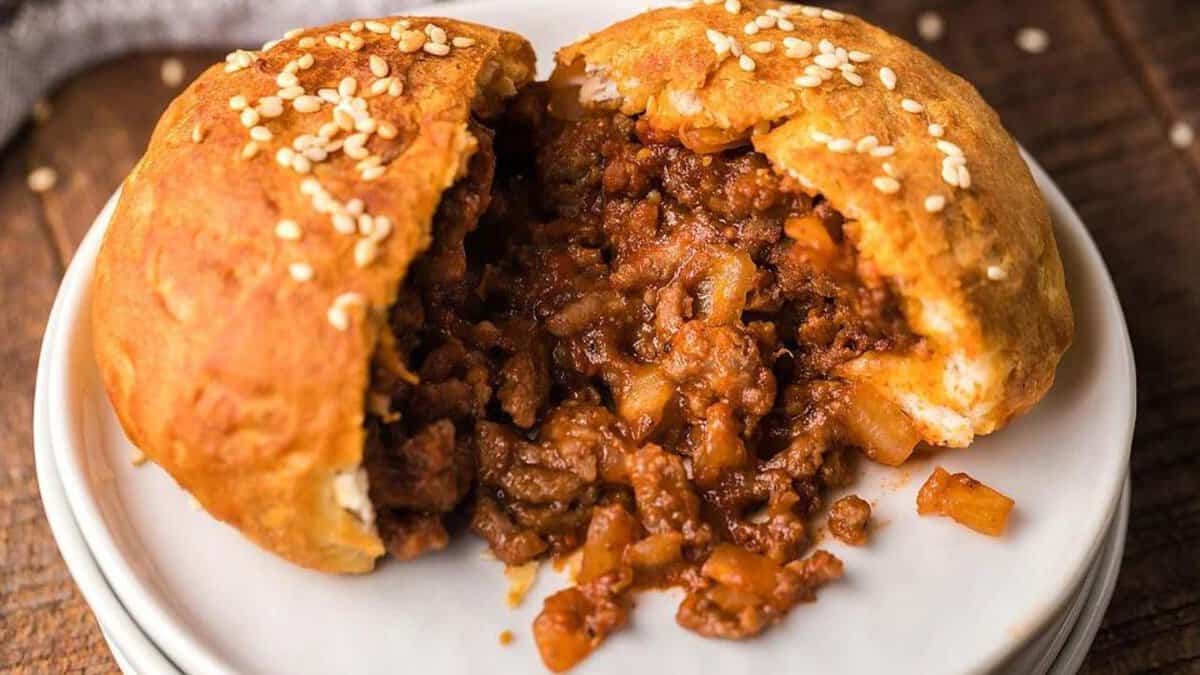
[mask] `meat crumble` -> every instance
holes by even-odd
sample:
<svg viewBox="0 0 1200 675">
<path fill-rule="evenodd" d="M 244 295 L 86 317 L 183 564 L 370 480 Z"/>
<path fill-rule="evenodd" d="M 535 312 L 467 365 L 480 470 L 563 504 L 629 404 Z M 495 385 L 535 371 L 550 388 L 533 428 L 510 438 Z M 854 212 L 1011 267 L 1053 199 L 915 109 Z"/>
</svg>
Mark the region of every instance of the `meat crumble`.
<svg viewBox="0 0 1200 675">
<path fill-rule="evenodd" d="M 759 634 L 843 572 L 837 557 L 809 549 L 808 525 L 826 489 L 851 482 L 857 447 L 871 452 L 872 435 L 913 447 L 916 436 L 891 404 L 833 376 L 835 367 L 866 352 L 917 349 L 891 288 L 852 244 L 857 225 L 746 146 L 700 155 L 636 118 L 601 112 L 565 119 L 550 113 L 546 88 L 530 87 L 494 131 L 477 124 L 472 129 L 479 146 L 464 176 L 444 197 L 434 221 L 434 245 L 413 266 L 391 315 L 391 331 L 374 357 L 366 464 L 381 534 L 391 554 L 404 559 L 446 546 L 449 523 L 461 522 L 487 541 L 495 556 L 509 565 L 584 550 L 578 585 L 550 596 L 532 628 L 539 651 L 550 670 L 570 668 L 628 620 L 633 590 L 674 585 L 687 592 L 676 617 L 679 625 L 706 636 L 739 639 Z"/>
</svg>

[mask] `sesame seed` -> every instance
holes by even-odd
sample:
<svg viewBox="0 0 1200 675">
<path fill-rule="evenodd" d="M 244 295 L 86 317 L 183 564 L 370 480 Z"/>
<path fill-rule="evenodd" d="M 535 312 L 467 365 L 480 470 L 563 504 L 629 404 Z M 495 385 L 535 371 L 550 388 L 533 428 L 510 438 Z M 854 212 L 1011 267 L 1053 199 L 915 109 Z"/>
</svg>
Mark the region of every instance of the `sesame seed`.
<svg viewBox="0 0 1200 675">
<path fill-rule="evenodd" d="M 240 120 L 243 126 L 249 128 L 257 125 L 260 119 L 260 115 L 254 108 L 244 108 L 240 114 Z"/>
<path fill-rule="evenodd" d="M 290 276 L 296 281 L 305 282 L 311 280 L 314 275 L 313 268 L 309 264 L 297 262 L 289 264 L 288 268 Z"/>
<path fill-rule="evenodd" d="M 303 28 L 294 28 L 286 31 L 283 35 L 283 39 L 292 39 L 298 37 L 303 34 L 304 30 Z"/>
<path fill-rule="evenodd" d="M 451 48 L 448 45 L 434 42 L 428 42 L 423 45 L 422 49 L 427 53 L 437 56 L 444 56 L 449 54 Z"/>
<path fill-rule="evenodd" d="M 930 213 L 936 213 L 940 212 L 945 208 L 946 200 L 944 196 L 938 194 L 934 194 L 925 198 L 924 205 L 925 210 Z"/>
<path fill-rule="evenodd" d="M 284 71 L 294 74 L 299 70 L 299 63 L 295 60 L 291 60 L 284 65 Z"/>
<path fill-rule="evenodd" d="M 833 139 L 830 135 L 819 130 L 814 129 L 810 131 L 810 138 L 818 143 L 825 144 L 830 143 Z"/>
<path fill-rule="evenodd" d="M 943 158 L 943 165 L 959 166 L 967 164 L 964 156 L 958 155 L 950 155 Z"/>
<path fill-rule="evenodd" d="M 880 176 L 873 179 L 873 184 L 876 189 L 885 194 L 894 194 L 900 190 L 900 183 L 895 179 L 889 176 Z"/>
<path fill-rule="evenodd" d="M 397 78 L 393 78 L 388 88 L 388 94 L 393 97 L 399 96 L 403 91 L 403 82 Z"/>
<path fill-rule="evenodd" d="M 390 69 L 389 64 L 381 57 L 372 53 L 369 57 L 369 67 L 372 73 L 378 78 L 386 77 L 389 73 Z"/>
<path fill-rule="evenodd" d="M 373 229 L 371 235 L 376 241 L 381 241 L 387 238 L 392 229 L 391 220 L 384 216 L 375 216 L 373 224 Z"/>
<path fill-rule="evenodd" d="M 378 127 L 377 133 L 381 138 L 388 139 L 394 139 L 398 134 L 398 130 L 394 125 L 388 122 L 381 122 Z"/>
<path fill-rule="evenodd" d="M 282 240 L 291 241 L 299 240 L 302 236 L 302 232 L 298 224 L 294 220 L 288 219 L 282 219 L 276 225 L 274 231 L 276 237 Z"/>
<path fill-rule="evenodd" d="M 790 58 L 806 58 L 812 53 L 813 47 L 811 43 L 807 41 L 789 37 L 784 39 L 784 43 L 787 50 L 786 55 Z"/>
<path fill-rule="evenodd" d="M 811 18 L 815 18 L 820 17 L 821 13 L 821 9 L 816 7 L 808 6 L 802 6 L 798 9 L 803 15 Z"/>
<path fill-rule="evenodd" d="M 285 71 L 278 74 L 275 81 L 278 86 L 282 88 L 290 87 L 298 85 L 298 77 L 293 73 Z"/>
<path fill-rule="evenodd" d="M 928 126 L 928 131 L 931 136 L 935 138 L 941 138 L 944 134 L 944 128 L 941 124 L 933 123 Z"/>
<path fill-rule="evenodd" d="M 865 153 L 877 147 L 878 147 L 879 142 L 876 136 L 872 135 L 868 135 L 861 138 L 858 142 L 855 147 L 856 152 L 861 153 Z"/>
<path fill-rule="evenodd" d="M 899 178 L 899 171 L 889 162 L 884 162 L 881 166 L 885 174 L 891 177 L 895 178 Z"/>
<path fill-rule="evenodd" d="M 350 215 L 346 213 L 335 213 L 331 220 L 333 226 L 336 231 L 343 234 L 352 234 L 356 232 L 356 226 L 354 218 Z"/>
<path fill-rule="evenodd" d="M 322 99 L 317 96 L 306 95 L 296 98 L 293 102 L 293 106 L 296 111 L 303 113 L 309 113 L 318 111 L 321 107 L 322 103 Z"/>
<path fill-rule="evenodd" d="M 328 88 L 323 88 L 318 90 L 317 95 L 323 100 L 332 104 L 338 104 L 341 100 L 341 94 L 336 89 Z"/>
<path fill-rule="evenodd" d="M 173 57 L 169 57 L 162 62 L 160 69 L 160 76 L 163 83 L 169 87 L 177 87 L 183 82 L 186 75 L 186 70 L 184 64 L 177 58 Z"/>
<path fill-rule="evenodd" d="M 235 111 L 240 111 L 246 108 L 248 104 L 246 97 L 242 95 L 236 95 L 230 98 L 229 103 L 230 108 Z"/>
<path fill-rule="evenodd" d="M 273 136 L 270 130 L 263 126 L 259 125 L 251 128 L 249 132 L 251 138 L 257 141 L 266 142 L 271 140 Z"/>
<path fill-rule="evenodd" d="M 726 0 L 724 3 L 724 8 L 728 13 L 737 15 L 741 10 L 741 4 L 739 0 Z"/>
<path fill-rule="evenodd" d="M 445 44 L 447 41 L 447 34 L 443 29 L 433 24 L 426 24 L 424 31 L 429 38 L 434 42 L 440 44 Z"/>
<path fill-rule="evenodd" d="M 754 52 L 760 54 L 766 54 L 772 52 L 774 48 L 774 43 L 765 40 L 755 42 L 749 45 L 749 49 Z"/>
<path fill-rule="evenodd" d="M 818 51 L 822 54 L 833 54 L 837 51 L 835 45 L 827 39 L 821 39 L 818 44 Z"/>
<path fill-rule="evenodd" d="M 777 21 L 775 17 L 768 15 L 761 15 L 754 18 L 754 23 L 761 28 L 766 29 L 774 27 Z"/>
<path fill-rule="evenodd" d="M 820 86 L 822 82 L 821 78 L 813 75 L 805 75 L 795 79 L 795 84 L 800 87 L 805 88 L 815 88 Z"/>
<path fill-rule="evenodd" d="M 387 24 L 377 21 L 371 20 L 364 23 L 366 29 L 373 33 L 380 34 L 387 34 L 389 31 Z"/>
<path fill-rule="evenodd" d="M 397 41 L 398 48 L 404 53 L 413 53 L 422 49 L 427 40 L 427 36 L 423 32 L 414 30 L 408 30 L 401 33 L 400 37 Z"/>
<path fill-rule="evenodd" d="M 997 265 L 988 265 L 986 269 L 986 275 L 989 280 L 998 281 L 1006 279 L 1008 275 L 1005 269 Z"/>
<path fill-rule="evenodd" d="M 855 146 L 854 142 L 849 139 L 843 138 L 838 138 L 829 142 L 827 146 L 830 151 L 838 153 L 843 153 L 851 151 Z"/>
<path fill-rule="evenodd" d="M 880 79 L 886 89 L 890 91 L 895 90 L 897 83 L 897 77 L 894 71 L 890 68 L 886 66 L 880 69 L 879 74 Z"/>
<path fill-rule="evenodd" d="M 365 27 L 364 22 L 360 20 L 355 20 L 350 25 L 350 30 L 355 33 L 362 32 Z"/>
<path fill-rule="evenodd" d="M 472 38 L 463 36 L 459 36 L 451 39 L 451 44 L 457 48 L 468 48 L 474 46 L 477 42 Z"/>
<path fill-rule="evenodd" d="M 258 154 L 260 147 L 258 143 L 253 140 L 246 143 L 243 147 L 240 154 L 242 159 L 248 159 L 252 158 Z"/>
<path fill-rule="evenodd" d="M 317 46 L 317 42 L 315 38 L 311 36 L 305 36 L 307 37 L 300 38 L 297 43 L 298 48 L 307 49 Z"/>
<path fill-rule="evenodd" d="M 1018 48 L 1030 54 L 1039 54 L 1045 52 L 1048 48 L 1050 44 L 1049 34 L 1044 29 L 1033 27 L 1024 27 L 1017 32 L 1015 38 L 1015 42 Z"/>
<path fill-rule="evenodd" d="M 372 133 L 375 131 L 377 124 L 373 118 L 369 117 L 363 117 L 356 120 L 355 126 L 355 130 L 361 132 L 368 134 Z"/>
<path fill-rule="evenodd" d="M 917 31 L 920 37 L 929 42 L 934 42 L 940 39 L 944 32 L 944 21 L 940 14 L 934 11 L 925 11 L 918 16 L 916 24 Z"/>
<path fill-rule="evenodd" d="M 845 15 L 834 10 L 826 9 L 822 9 L 820 13 L 821 18 L 831 21 L 840 21 L 844 19 Z"/>
<path fill-rule="evenodd" d="M 276 96 L 282 99 L 288 100 L 292 100 L 304 94 L 306 90 L 301 86 L 295 86 L 282 88 L 276 92 Z"/>
<path fill-rule="evenodd" d="M 345 48 L 346 44 L 342 39 L 336 36 L 332 35 L 327 35 L 322 39 L 330 46 L 337 48 Z"/>
<path fill-rule="evenodd" d="M 371 239 L 362 239 L 356 242 L 354 249 L 354 259 L 356 266 L 361 268 L 370 265 L 376 258 L 378 254 L 378 243 Z"/>
<path fill-rule="evenodd" d="M 760 30 L 760 28 L 756 22 L 752 21 L 746 24 L 743 28 L 743 32 L 747 35 L 753 35 L 757 34 Z"/>
<path fill-rule="evenodd" d="M 924 106 L 913 99 L 906 98 L 901 101 L 901 106 L 905 111 L 916 114 L 924 111 Z"/>
<path fill-rule="evenodd" d="M 255 108 L 261 117 L 270 118 L 274 118 L 280 116 L 283 111 L 283 101 L 280 97 L 274 96 L 260 98 Z"/>
<path fill-rule="evenodd" d="M 295 154 L 292 158 L 290 166 L 296 173 L 306 174 L 310 172 L 312 167 L 312 162 L 305 154 Z"/>
<path fill-rule="evenodd" d="M 312 54 L 304 54 L 296 60 L 298 65 L 301 70 L 306 70 L 311 67 L 315 63 L 315 59 Z"/>
<path fill-rule="evenodd" d="M 864 63 L 869 62 L 872 58 L 870 54 L 858 50 L 848 51 L 848 59 L 853 62 L 858 63 Z"/>
<path fill-rule="evenodd" d="M 743 54 L 739 58 L 739 66 L 743 71 L 752 72 L 756 69 L 756 63 L 750 56 Z"/>
<path fill-rule="evenodd" d="M 359 235 L 368 236 L 373 232 L 374 226 L 374 218 L 369 214 L 363 213 L 361 207 L 356 219 Z"/>
<path fill-rule="evenodd" d="M 333 118 L 338 127 L 344 130 L 348 131 L 353 129 L 355 122 L 354 118 L 347 110 L 340 108 L 336 108 L 333 112 Z"/>
<path fill-rule="evenodd" d="M 843 70 L 842 73 L 844 79 L 854 86 L 859 87 L 864 84 L 863 78 L 857 74 L 851 71 Z"/>
<path fill-rule="evenodd" d="M 304 178 L 300 184 L 300 190 L 302 194 L 311 196 L 324 191 L 318 180 L 314 178 Z"/>
<path fill-rule="evenodd" d="M 327 311 L 327 321 L 336 329 L 343 332 L 347 330 L 349 326 L 349 318 L 344 308 L 337 305 L 333 305 Z"/>
<path fill-rule="evenodd" d="M 374 81 L 369 87 L 368 91 L 371 96 L 379 95 L 387 91 L 391 82 L 391 78 L 385 77 Z"/>
<path fill-rule="evenodd" d="M 44 166 L 33 169 L 27 176 L 27 185 L 30 190 L 37 193 L 43 193 L 53 188 L 56 184 L 58 180 L 58 173 L 52 168 L 47 166 Z"/>
<path fill-rule="evenodd" d="M 950 141 L 942 140 L 937 140 L 936 146 L 943 154 L 951 156 L 963 156 L 963 152 L 960 147 Z"/>
<path fill-rule="evenodd" d="M 325 161 L 328 157 L 328 151 L 324 148 L 316 146 L 308 147 L 303 151 L 303 155 L 312 162 L 320 162 Z"/>
<path fill-rule="evenodd" d="M 196 123 L 193 127 L 191 134 L 191 139 L 193 143 L 201 143 L 204 137 L 204 133 L 200 123 Z"/>
<path fill-rule="evenodd" d="M 958 187 L 959 182 L 959 176 L 956 165 L 943 163 L 941 175 L 943 181 L 952 186 Z"/>
<path fill-rule="evenodd" d="M 275 155 L 276 162 L 282 166 L 286 167 L 290 166 L 291 161 L 295 154 L 291 148 L 285 146 L 278 149 Z"/>
<path fill-rule="evenodd" d="M 895 155 L 895 147 L 888 145 L 883 145 L 871 149 L 870 153 L 872 157 L 881 158 L 889 157 Z"/>
<path fill-rule="evenodd" d="M 788 32 L 794 31 L 795 27 L 794 23 L 789 20 L 784 18 L 780 18 L 777 22 L 777 28 L 783 31 Z"/>
<path fill-rule="evenodd" d="M 963 189 L 969 189 L 972 183 L 969 171 L 965 165 L 960 165 L 957 167 L 958 177 L 958 185 Z"/>
<path fill-rule="evenodd" d="M 352 77 L 345 77 L 340 82 L 338 86 L 338 92 L 343 97 L 349 97 L 354 95 L 357 89 L 357 81 Z"/>
<path fill-rule="evenodd" d="M 827 53 L 820 53 L 813 60 L 815 64 L 827 69 L 837 69 L 841 62 L 835 54 Z"/>
<path fill-rule="evenodd" d="M 1168 133 L 1168 137 L 1172 145 L 1177 148 L 1182 149 L 1188 148 L 1194 143 L 1195 135 L 1193 128 L 1187 122 L 1179 121 L 1171 125 Z"/>
</svg>

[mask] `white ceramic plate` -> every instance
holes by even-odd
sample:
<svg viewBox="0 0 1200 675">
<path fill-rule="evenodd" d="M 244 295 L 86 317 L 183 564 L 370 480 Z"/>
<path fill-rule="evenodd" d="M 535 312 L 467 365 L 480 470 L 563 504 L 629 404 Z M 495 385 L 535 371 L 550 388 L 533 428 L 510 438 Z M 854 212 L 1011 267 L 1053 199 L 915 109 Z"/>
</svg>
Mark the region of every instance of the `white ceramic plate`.
<svg viewBox="0 0 1200 675">
<path fill-rule="evenodd" d="M 737 672 L 795 663 L 812 672 L 833 673 L 896 670 L 934 674 L 982 671 L 998 665 L 1046 628 L 1081 584 L 1116 505 L 1127 462 L 1134 412 L 1133 362 L 1123 318 L 1104 265 L 1082 224 L 1050 180 L 1035 166 L 1035 175 L 1053 212 L 1077 316 L 1077 340 L 1059 369 L 1057 386 L 1033 413 L 970 449 L 920 459 L 897 471 L 869 466 L 855 491 L 874 502 L 880 528 L 867 548 L 830 547 L 847 562 L 847 579 L 824 590 L 817 606 L 799 608 L 784 625 L 760 640 L 738 643 L 702 639 L 674 626 L 675 594 L 642 595 L 632 628 L 615 636 L 576 672 L 650 671 Z M 88 292 L 94 257 L 110 212 L 107 208 L 81 246 L 60 291 L 61 327 L 50 344 L 48 389 L 52 445 L 68 498 L 91 551 L 122 602 L 159 647 L 187 672 L 393 672 L 399 668 L 427 673 L 541 669 L 528 630 L 543 596 L 564 582 L 545 572 L 525 606 L 510 612 L 501 601 L 505 585 L 498 564 L 480 560 L 481 542 L 464 535 L 448 551 L 406 564 L 386 564 L 375 574 L 358 578 L 330 577 L 301 570 L 258 550 L 230 529 L 195 510 L 167 476 L 154 467 L 134 468 L 128 464 L 130 449 L 100 388 L 90 350 Z M 917 519 L 913 504 L 915 492 L 935 463 L 966 471 L 1016 498 L 1018 508 L 1012 531 L 1001 541 L 976 535 L 944 519 Z M 544 71 L 550 48 L 640 8 L 633 0 L 554 4 L 521 0 L 502 3 L 440 6 L 433 10 L 519 30 L 540 46 Z M 511 628 L 518 640 L 506 649 L 497 646 L 496 635 Z"/>
</svg>

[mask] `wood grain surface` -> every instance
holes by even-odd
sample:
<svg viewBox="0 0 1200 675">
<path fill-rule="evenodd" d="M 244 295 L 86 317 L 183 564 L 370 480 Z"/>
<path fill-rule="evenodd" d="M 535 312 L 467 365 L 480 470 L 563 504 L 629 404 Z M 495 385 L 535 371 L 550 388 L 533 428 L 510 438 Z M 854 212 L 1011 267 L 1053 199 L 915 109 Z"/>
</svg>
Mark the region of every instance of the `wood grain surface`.
<svg viewBox="0 0 1200 675">
<path fill-rule="evenodd" d="M 1200 144 L 1178 149 L 1168 141 L 1168 126 L 1182 120 L 1200 128 L 1200 2 L 1193 0 L 866 0 L 831 4 L 858 13 L 910 39 L 974 82 L 1001 114 L 1010 130 L 1043 164 L 1078 210 L 1107 262 L 1125 310 L 1138 364 L 1138 418 L 1132 457 L 1133 502 L 1126 552 L 1114 599 L 1083 670 L 1090 674 L 1200 672 L 1200 347 Z M 162 53 L 126 56 L 71 77 L 50 97 L 53 113 L 44 123 L 30 122 L 0 157 L 0 673 L 114 672 L 116 668 L 93 619 L 61 560 L 43 515 L 34 473 L 31 424 L 36 361 L 42 332 L 62 271 L 93 218 L 142 151 L 157 116 L 178 90 L 161 83 Z M 1023 26 L 1043 27 L 1051 35 L 1050 49 L 1036 56 L 1017 49 L 1013 35 Z M 936 43 L 920 40 L 915 27 L 919 13 L 935 9 L 945 20 L 946 32 Z M 36 194 L 25 185 L 29 170 L 48 165 L 60 174 L 56 187 Z M 191 78 L 220 52 L 178 54 Z M 1087 452 L 1086 448 L 1047 448 L 1046 452 Z"/>
</svg>

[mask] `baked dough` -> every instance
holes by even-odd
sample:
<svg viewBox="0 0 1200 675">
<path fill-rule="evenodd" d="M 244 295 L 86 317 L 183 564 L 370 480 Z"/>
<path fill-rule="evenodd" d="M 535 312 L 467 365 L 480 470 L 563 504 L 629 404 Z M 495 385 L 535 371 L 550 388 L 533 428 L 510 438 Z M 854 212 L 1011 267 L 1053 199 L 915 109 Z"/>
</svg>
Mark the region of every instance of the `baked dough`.
<svg viewBox="0 0 1200 675">
<path fill-rule="evenodd" d="M 363 414 L 370 359 L 408 264 L 430 244 L 430 225 L 443 191 L 454 182 L 476 147 L 467 125 L 472 115 L 488 117 L 534 75 L 534 54 L 527 41 L 511 33 L 453 20 L 391 17 L 380 21 L 358 21 L 294 32 L 260 52 L 234 52 L 227 63 L 209 68 L 168 108 L 153 133 L 148 150 L 126 181 L 97 261 L 92 309 L 94 346 L 104 384 L 128 437 L 208 510 L 268 550 L 310 568 L 332 572 L 365 572 L 383 552 L 359 470 L 364 444 Z M 356 98 L 366 102 L 366 114 L 332 138 L 343 140 L 375 127 L 362 152 L 306 140 L 329 150 L 298 161 L 282 147 L 334 120 L 333 101 L 345 101 L 343 113 L 353 114 Z M 354 216 L 360 199 L 372 235 L 356 232 L 363 219 L 353 217 L 350 235 L 334 229 L 332 211 Z M 370 172 L 374 155 L 384 170 Z"/>
<path fill-rule="evenodd" d="M 728 1 L 646 12 L 589 36 L 557 53 L 556 80 L 579 83 L 582 105 L 642 116 L 657 130 L 677 136 L 686 146 L 701 152 L 748 140 L 779 171 L 793 175 L 858 225 L 847 229 L 863 259 L 892 280 L 911 328 L 924 338 L 922 348 L 902 354 L 868 353 L 842 367 L 840 375 L 873 384 L 910 414 L 927 443 L 965 447 L 975 435 L 990 433 L 1038 401 L 1052 385 L 1056 365 L 1071 340 L 1073 320 L 1047 208 L 1015 143 L 974 88 L 911 45 L 856 17 L 828 10 L 756 0 Z"/>
</svg>

